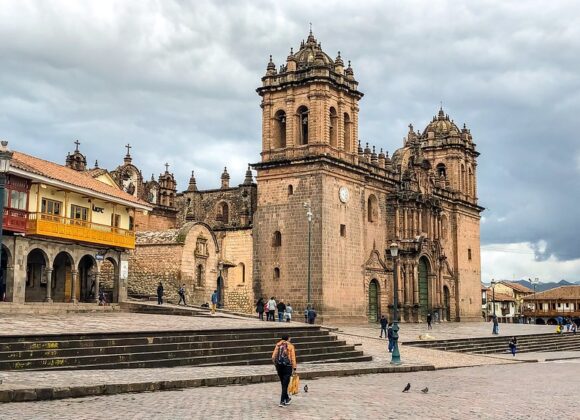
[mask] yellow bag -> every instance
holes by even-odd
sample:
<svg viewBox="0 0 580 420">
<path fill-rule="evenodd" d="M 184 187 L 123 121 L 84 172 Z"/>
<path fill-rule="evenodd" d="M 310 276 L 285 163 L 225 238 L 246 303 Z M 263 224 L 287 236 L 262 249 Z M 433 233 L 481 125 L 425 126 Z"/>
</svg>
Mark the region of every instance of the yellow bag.
<svg viewBox="0 0 580 420">
<path fill-rule="evenodd" d="M 298 374 L 294 373 L 291 378 L 290 381 L 288 388 L 288 394 L 293 395 L 295 395 L 299 393 L 300 380 Z"/>
</svg>

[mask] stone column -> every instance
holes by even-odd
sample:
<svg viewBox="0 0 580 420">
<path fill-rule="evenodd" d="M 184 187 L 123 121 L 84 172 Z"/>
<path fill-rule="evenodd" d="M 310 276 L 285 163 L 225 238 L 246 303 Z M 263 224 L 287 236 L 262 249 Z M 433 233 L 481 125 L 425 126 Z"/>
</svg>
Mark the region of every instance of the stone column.
<svg viewBox="0 0 580 420">
<path fill-rule="evenodd" d="M 413 268 L 414 280 L 414 296 L 413 300 L 414 304 L 419 304 L 419 291 L 418 272 L 418 266 L 414 264 Z"/>
<path fill-rule="evenodd" d="M 53 303 L 52 302 L 52 274 L 53 270 L 50 266 L 45 269 L 45 275 L 47 276 L 47 280 L 46 284 L 47 286 L 45 302 Z"/>
<path fill-rule="evenodd" d="M 71 285 L 71 300 L 70 302 L 74 304 L 78 303 L 76 296 L 77 285 L 78 277 L 78 271 L 76 270 L 72 270 L 71 275 L 71 280 L 72 284 Z"/>
<path fill-rule="evenodd" d="M 97 262 L 95 277 L 95 288 L 94 293 L 93 302 L 98 303 L 99 291 L 100 283 L 100 278 L 101 266 L 102 262 Z"/>
</svg>

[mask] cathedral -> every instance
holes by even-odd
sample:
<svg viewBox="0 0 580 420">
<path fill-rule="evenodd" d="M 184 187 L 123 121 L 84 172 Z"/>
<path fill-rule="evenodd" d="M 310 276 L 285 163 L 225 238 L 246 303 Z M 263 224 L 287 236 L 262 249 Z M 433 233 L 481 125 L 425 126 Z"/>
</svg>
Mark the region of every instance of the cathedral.
<svg viewBox="0 0 580 420">
<path fill-rule="evenodd" d="M 277 68 L 271 57 L 257 92 L 261 99 L 262 123 L 261 161 L 249 165 L 242 184 L 233 187 L 226 167 L 221 175 L 219 188 L 199 190 L 193 171 L 187 189 L 178 193 L 175 178 L 166 165 L 164 173 L 147 181 L 133 163 L 129 144 L 122 164 L 108 174 L 118 187 L 151 206 L 151 211 L 134 215 L 136 246 L 129 258 L 128 296 L 140 297 L 154 294 L 157 281 L 163 281 L 170 297 L 185 283 L 189 302 L 196 304 L 207 302 L 213 290 L 218 290 L 221 307 L 251 313 L 258 297 L 283 299 L 299 311 L 306 307 L 310 284 L 311 301 L 323 322 L 348 322 L 377 321 L 381 314 L 391 315 L 396 292 L 403 321 L 422 322 L 430 312 L 443 321 L 480 320 L 481 305 L 480 284 L 480 213 L 476 185 L 477 151 L 470 131 L 464 124 L 461 129 L 441 108 L 422 131 L 410 125 L 401 148 L 390 154 L 358 140 L 359 102 L 363 97 L 349 61 L 346 66 L 339 52 L 333 60 L 311 33 L 295 53 L 292 48 L 284 64 Z M 86 158 L 74 155 L 67 156 L 67 166 L 86 171 Z M 395 242 L 400 251 L 395 265 L 388 248 Z M 397 267 L 398 289 L 394 290 L 394 268 Z M 95 177 L 103 171 L 95 163 Z"/>
<path fill-rule="evenodd" d="M 423 321 L 428 313 L 436 313 L 442 321 L 478 320 L 480 316 L 480 214 L 483 208 L 478 205 L 476 185 L 477 153 L 470 130 L 464 125 L 461 129 L 441 108 L 422 131 L 409 127 L 403 146 L 392 154 L 358 143 L 358 103 L 362 97 L 350 63 L 346 67 L 339 52 L 334 60 L 324 52 L 311 32 L 295 54 L 292 49 L 284 64 L 277 68 L 271 58 L 257 93 L 262 97 L 262 160 L 252 166 L 257 172 L 257 205 L 253 220 L 254 267 L 253 280 L 255 296 L 275 296 L 288 299 L 299 309 L 306 306 L 308 275 L 311 279 L 312 302 L 325 322 L 374 320 L 392 310 L 394 293 L 398 294 L 399 310 L 403 319 L 410 322 Z M 393 241 L 399 245 L 398 290 L 393 287 L 393 262 L 388 250 Z M 312 213 L 310 256 L 307 241 L 309 226 L 304 203 Z M 306 262 L 310 259 L 310 274 Z"/>
</svg>

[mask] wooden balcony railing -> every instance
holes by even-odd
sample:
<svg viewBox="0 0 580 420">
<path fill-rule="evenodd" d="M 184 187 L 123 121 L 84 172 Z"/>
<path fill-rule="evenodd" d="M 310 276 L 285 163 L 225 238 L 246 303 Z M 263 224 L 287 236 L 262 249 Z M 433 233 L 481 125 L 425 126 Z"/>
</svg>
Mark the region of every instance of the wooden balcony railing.
<svg viewBox="0 0 580 420">
<path fill-rule="evenodd" d="M 573 310 L 569 309 L 553 310 L 554 309 L 546 310 L 537 310 L 537 311 L 530 309 L 524 309 L 523 314 L 526 316 L 549 317 L 565 316 L 568 317 L 580 317 L 580 309 Z"/>
<path fill-rule="evenodd" d="M 76 219 L 72 219 L 59 216 L 40 213 L 29 213 L 26 231 L 27 235 L 35 235 L 65 239 L 81 242 L 105 245 L 123 248 L 133 249 L 135 246 L 135 235 L 133 231 L 108 226 Z"/>
<path fill-rule="evenodd" d="M 7 231 L 25 233 L 27 228 L 28 215 L 27 211 L 8 208 L 4 208 L 3 225 L 3 229 Z"/>
</svg>

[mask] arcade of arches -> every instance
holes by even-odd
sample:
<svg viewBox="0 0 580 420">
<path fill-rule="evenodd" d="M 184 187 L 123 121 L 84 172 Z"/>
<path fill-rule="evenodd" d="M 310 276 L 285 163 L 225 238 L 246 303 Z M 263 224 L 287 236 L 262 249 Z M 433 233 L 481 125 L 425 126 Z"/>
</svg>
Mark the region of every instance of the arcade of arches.
<svg viewBox="0 0 580 420">
<path fill-rule="evenodd" d="M 125 257 L 123 253 L 74 244 L 67 245 L 50 241 L 20 237 L 5 238 L 2 250 L 2 276 L 0 284 L 0 290 L 7 301 L 22 303 L 29 302 L 60 302 L 65 303 L 88 302 L 97 302 L 99 289 L 104 291 L 108 302 L 118 302 L 126 292 L 119 287 L 120 282 L 119 263 Z M 14 258 L 14 250 L 17 250 L 18 257 Z M 102 257 L 102 261 L 97 261 L 97 256 Z"/>
</svg>

